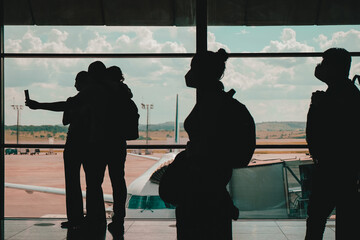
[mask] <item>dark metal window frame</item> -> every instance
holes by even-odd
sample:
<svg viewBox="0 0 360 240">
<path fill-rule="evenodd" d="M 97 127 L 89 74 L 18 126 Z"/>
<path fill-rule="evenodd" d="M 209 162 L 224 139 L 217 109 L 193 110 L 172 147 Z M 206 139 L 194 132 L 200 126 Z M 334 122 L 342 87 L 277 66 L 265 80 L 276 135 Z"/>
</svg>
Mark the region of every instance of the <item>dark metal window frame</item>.
<svg viewBox="0 0 360 240">
<path fill-rule="evenodd" d="M 18 58 L 189 58 L 193 57 L 195 53 L 111 53 L 91 53 L 87 54 L 67 53 L 5 53 L 4 48 L 4 23 L 3 14 L 1 14 L 1 45 L 1 76 L 0 89 L 1 93 L 0 100 L 1 127 L 0 140 L 0 179 L 1 183 L 0 190 L 0 198 L 3 202 L 0 207 L 1 223 L 0 229 L 1 229 L 0 238 L 4 239 L 4 181 L 5 183 L 4 174 L 5 170 L 4 161 L 5 158 L 4 153 L 5 148 L 9 148 L 13 147 L 20 148 L 54 148 L 59 149 L 64 148 L 64 144 L 5 144 L 4 133 L 5 120 L 4 99 L 4 63 L 5 59 Z M 196 52 L 207 51 L 207 6 L 206 1 L 198 0 L 196 8 Z M 230 53 L 230 58 L 271 58 L 294 57 L 321 57 L 323 53 L 321 52 L 286 52 L 282 53 Z M 129 144 L 128 149 L 181 149 L 186 147 L 186 145 L 180 144 L 152 145 L 139 145 Z M 257 145 L 256 148 L 261 149 L 306 149 L 308 145 L 295 145 Z M 351 56 L 360 57 L 360 52 L 351 52 Z M 0 0 L 1 9 L 3 9 L 3 0 Z"/>
<path fill-rule="evenodd" d="M 5 59 L 18 58 L 92 58 L 189 58 L 193 57 L 196 53 L 84 53 L 80 54 L 76 53 L 4 53 L 2 48 L 1 59 L 2 63 Z M 322 57 L 323 53 L 321 52 L 284 52 L 280 53 L 230 53 L 229 58 L 274 58 L 297 57 L 295 58 L 304 57 Z M 5 148 L 50 148 L 59 149 L 64 148 L 64 144 L 6 144 L 4 141 L 4 136 L 2 135 L 1 143 L 1 149 L 3 153 Z M 129 143 L 128 149 L 182 149 L 187 146 L 183 144 L 165 144 L 161 145 L 147 144 L 133 144 Z M 261 145 L 257 144 L 255 148 L 260 149 L 307 149 L 307 144 L 265 144 Z M 2 76 L 1 82 L 2 86 L 1 101 L 2 114 L 1 119 L 1 129 L 3 134 L 4 130 L 4 94 L 3 63 L 2 65 Z M 360 52 L 350 52 L 351 56 L 356 57 L 360 57 Z M 197 37 L 197 49 L 199 48 L 198 39 Z M 2 39 L 3 37 L 3 28 L 2 30 Z"/>
<path fill-rule="evenodd" d="M 0 218 L 1 216 L 0 225 L 0 239 L 4 239 L 4 203 L 5 195 L 4 191 L 5 175 L 4 154 L 4 148 L 3 146 L 5 141 L 4 138 L 5 134 L 4 133 L 4 80 L 4 60 L 5 62 L 4 55 L 4 16 L 3 12 L 4 1 L 0 0 L 0 10 L 1 8 L 0 17 L 0 52 L 1 56 L 0 57 L 0 100 L 0 136 L 0 185 L 1 183 L 0 190 L 0 199 L 2 203 L 0 207 Z"/>
</svg>

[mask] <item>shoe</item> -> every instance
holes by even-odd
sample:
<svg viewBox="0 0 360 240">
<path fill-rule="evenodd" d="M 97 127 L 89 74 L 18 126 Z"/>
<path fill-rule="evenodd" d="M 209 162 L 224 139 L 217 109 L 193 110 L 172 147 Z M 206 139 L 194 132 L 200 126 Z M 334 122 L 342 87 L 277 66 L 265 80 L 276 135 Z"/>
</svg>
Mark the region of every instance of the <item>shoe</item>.
<svg viewBox="0 0 360 240">
<path fill-rule="evenodd" d="M 61 228 L 66 229 L 68 228 L 70 224 L 69 221 L 64 221 L 66 222 L 61 222 Z"/>
<path fill-rule="evenodd" d="M 123 225 L 117 225 L 113 223 L 115 222 L 112 222 L 108 224 L 108 231 L 112 234 L 113 238 L 113 240 L 124 240 L 124 234 Z"/>
<path fill-rule="evenodd" d="M 69 229 L 76 230 L 81 228 L 83 224 L 82 223 L 76 224 L 72 224 L 71 222 L 67 221 L 65 222 L 61 222 L 61 228 L 65 229 Z"/>
<path fill-rule="evenodd" d="M 238 220 L 240 213 L 238 208 L 237 207 L 233 205 L 231 211 L 231 218 L 236 221 L 237 220 Z"/>
</svg>

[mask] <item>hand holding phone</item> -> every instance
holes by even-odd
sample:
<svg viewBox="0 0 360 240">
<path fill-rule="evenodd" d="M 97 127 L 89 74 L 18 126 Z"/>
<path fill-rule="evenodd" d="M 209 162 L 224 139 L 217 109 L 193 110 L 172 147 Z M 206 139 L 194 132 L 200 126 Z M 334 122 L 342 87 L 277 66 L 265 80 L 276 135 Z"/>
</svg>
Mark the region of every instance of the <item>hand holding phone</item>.
<svg viewBox="0 0 360 240">
<path fill-rule="evenodd" d="M 29 93 L 29 91 L 28 90 L 24 90 L 25 95 L 25 99 L 26 101 L 30 100 Z"/>
</svg>

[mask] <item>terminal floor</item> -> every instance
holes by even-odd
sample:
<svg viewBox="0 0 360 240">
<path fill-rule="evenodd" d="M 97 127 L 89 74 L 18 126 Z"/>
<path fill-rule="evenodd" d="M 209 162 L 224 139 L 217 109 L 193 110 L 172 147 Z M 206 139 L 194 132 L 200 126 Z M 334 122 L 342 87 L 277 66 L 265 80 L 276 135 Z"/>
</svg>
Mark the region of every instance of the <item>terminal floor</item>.
<svg viewBox="0 0 360 240">
<path fill-rule="evenodd" d="M 233 222 L 233 239 L 250 240 L 269 240 L 303 240 L 305 233 L 305 220 L 239 220 Z M 30 240 L 34 239 L 39 240 L 45 239 L 50 240 L 66 239 L 67 231 L 60 228 L 60 223 L 65 219 L 5 219 L 5 240 Z M 128 240 L 176 240 L 176 233 L 175 220 L 125 220 L 125 239 Z M 335 239 L 335 221 L 328 221 L 324 236 L 324 240 L 331 240 Z M 112 240 L 111 234 L 107 231 L 106 236 L 106 240 Z"/>
</svg>

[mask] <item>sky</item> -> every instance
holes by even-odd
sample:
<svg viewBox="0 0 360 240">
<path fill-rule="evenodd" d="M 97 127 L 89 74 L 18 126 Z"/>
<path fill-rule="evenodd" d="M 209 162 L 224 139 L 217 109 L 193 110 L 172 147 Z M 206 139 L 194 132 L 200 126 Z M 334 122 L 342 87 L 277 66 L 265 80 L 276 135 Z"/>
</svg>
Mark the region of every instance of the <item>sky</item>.
<svg viewBox="0 0 360 240">
<path fill-rule="evenodd" d="M 100 60 L 107 66 L 117 65 L 123 70 L 125 81 L 134 93 L 134 100 L 138 107 L 141 116 L 140 123 L 146 123 L 146 111 L 141 108 L 141 103 L 153 104 L 154 108 L 150 110 L 150 123 L 161 123 L 175 120 L 175 98 L 179 94 L 179 119 L 182 123 L 195 104 L 195 90 L 186 87 L 184 77 L 190 66 L 191 58 L 161 59 L 157 58 L 135 59 L 46 59 L 5 59 L 5 125 L 16 125 L 16 112 L 11 105 L 24 105 L 24 90 L 28 89 L 32 99 L 42 102 L 62 101 L 76 94 L 73 82 L 78 71 L 86 70 L 91 61 Z M 229 58 L 223 80 L 226 92 L 232 88 L 236 90 L 235 98 L 246 105 L 256 122 L 277 121 L 305 121 L 312 92 L 326 89 L 325 85 L 313 76 L 315 66 L 320 62 L 322 58 Z M 49 27 L 39 26 L 5 26 L 5 52 L 10 53 L 22 52 L 45 53 L 195 53 L 195 27 L 189 27 L 78 27 L 53 26 Z M 360 25 L 351 26 L 282 26 L 272 27 L 208 27 L 208 49 L 214 51 L 223 48 L 230 53 L 257 52 L 322 52 L 332 47 L 341 47 L 351 51 L 360 51 Z M 24 107 L 20 115 L 21 125 L 44 125 L 61 124 L 62 114 L 40 110 L 35 111 Z M 350 78 L 360 73 L 360 58 L 353 57 Z"/>
</svg>

